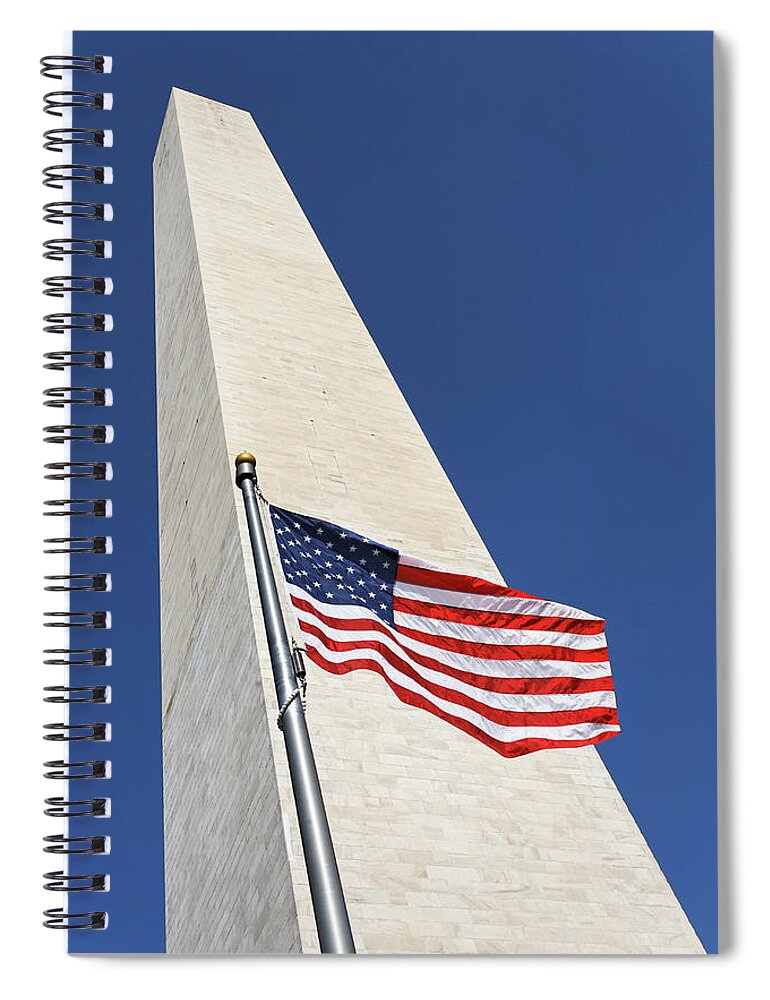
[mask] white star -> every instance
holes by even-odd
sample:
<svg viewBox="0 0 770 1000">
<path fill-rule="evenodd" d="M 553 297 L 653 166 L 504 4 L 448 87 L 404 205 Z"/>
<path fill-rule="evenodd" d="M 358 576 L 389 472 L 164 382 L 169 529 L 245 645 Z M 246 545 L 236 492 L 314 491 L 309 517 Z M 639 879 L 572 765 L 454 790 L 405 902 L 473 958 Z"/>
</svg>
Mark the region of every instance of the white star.
<svg viewBox="0 0 770 1000">
<path fill-rule="evenodd" d="M 315 581 L 314 580 L 313 585 L 315 588 L 320 588 L 321 585 L 319 581 Z"/>
<path fill-rule="evenodd" d="M 365 582 L 363 578 L 362 578 L 357 581 L 358 586 L 365 586 Z"/>
<path fill-rule="evenodd" d="M 337 589 L 345 589 L 343 584 L 342 583 L 338 583 L 337 585 Z"/>
<path fill-rule="evenodd" d="M 383 584 L 380 584 L 380 590 L 385 590 L 387 589 L 387 585 L 385 583 L 381 583 Z"/>
<path fill-rule="evenodd" d="M 332 563 L 327 561 L 324 565 L 326 568 L 330 568 L 332 565 Z"/>
<path fill-rule="evenodd" d="M 362 566 L 365 566 L 366 564 L 366 560 L 362 558 L 362 559 L 359 560 L 359 564 Z"/>
<path fill-rule="evenodd" d="M 351 573 L 355 572 L 355 567 L 351 566 L 349 566 L 346 571 L 350 574 Z"/>
<path fill-rule="evenodd" d="M 390 562 L 386 561 L 384 562 L 383 563 L 383 567 L 387 569 L 390 567 Z"/>
<path fill-rule="evenodd" d="M 368 596 L 373 599 L 376 596 L 374 592 L 369 592 Z"/>
<path fill-rule="evenodd" d="M 382 603 L 381 602 L 380 607 L 381 609 L 386 610 L 387 608 L 386 604 Z"/>
<path fill-rule="evenodd" d="M 304 535 L 303 538 L 306 543 L 310 543 L 311 541 L 311 537 L 308 535 Z"/>
<path fill-rule="evenodd" d="M 321 555 L 321 550 L 319 549 L 315 549 L 314 552 L 315 555 Z"/>
<path fill-rule="evenodd" d="M 372 571 L 369 575 L 372 578 L 376 578 L 376 573 Z"/>
<path fill-rule="evenodd" d="M 343 556 L 340 554 L 339 553 L 336 557 L 337 562 L 338 561 L 342 561 L 343 560 Z"/>
<path fill-rule="evenodd" d="M 329 579 L 331 579 L 331 575 L 329 574 L 324 574 L 324 578 L 328 580 Z"/>
<path fill-rule="evenodd" d="M 331 592 L 327 592 L 326 594 L 327 598 L 333 599 L 334 598 L 334 594 Z"/>
<path fill-rule="evenodd" d="M 373 551 L 373 553 L 375 556 L 380 554 L 381 550 L 377 549 L 379 548 L 374 548 Z"/>
<path fill-rule="evenodd" d="M 353 552 L 355 552 L 357 547 L 354 545 L 353 545 L 349 547 L 349 551 L 352 553 Z"/>
<path fill-rule="evenodd" d="M 324 533 L 324 529 L 323 528 L 319 526 L 316 530 L 316 532 L 318 535 L 322 535 Z"/>
<path fill-rule="evenodd" d="M 295 522 L 293 522 L 293 525 L 296 530 L 301 530 L 301 527 L 299 523 Z"/>
<path fill-rule="evenodd" d="M 341 532 L 339 537 L 344 540 L 345 539 L 349 536 L 348 535 L 345 531 Z"/>
</svg>

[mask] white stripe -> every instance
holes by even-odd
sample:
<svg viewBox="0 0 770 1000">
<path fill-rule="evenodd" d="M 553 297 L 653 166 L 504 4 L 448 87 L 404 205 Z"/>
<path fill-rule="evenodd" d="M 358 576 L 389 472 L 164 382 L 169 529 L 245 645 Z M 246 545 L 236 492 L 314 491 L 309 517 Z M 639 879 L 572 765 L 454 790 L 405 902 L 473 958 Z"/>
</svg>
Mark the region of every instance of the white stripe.
<svg viewBox="0 0 770 1000">
<path fill-rule="evenodd" d="M 551 631 L 496 628 L 492 628 L 408 614 L 396 611 L 393 616 L 396 625 L 421 631 L 430 635 L 451 638 L 473 643 L 483 643 L 507 646 L 543 645 L 586 650 L 606 648 L 606 641 L 604 635 L 584 635 Z"/>
<path fill-rule="evenodd" d="M 393 643 L 384 636 L 380 643 L 405 660 L 425 681 L 456 691 L 492 708 L 514 712 L 548 713 L 562 711 L 576 711 L 587 708 L 616 706 L 614 691 L 603 691 L 560 694 L 508 694 L 491 691 L 471 685 L 416 663 Z M 352 653 L 331 650 L 317 636 L 305 635 L 306 645 L 316 648 L 325 658 L 334 663 L 343 663 L 351 659 Z M 380 662 L 381 653 L 363 648 L 360 652 L 361 658 L 373 658 Z M 390 665 L 401 674 L 397 664 Z"/>
<path fill-rule="evenodd" d="M 413 556 L 398 552 L 399 563 L 404 565 L 422 569 L 427 569 L 440 572 L 452 573 L 452 571 L 446 570 L 436 564 Z"/>
<path fill-rule="evenodd" d="M 378 662 L 384 672 L 396 685 L 416 693 L 439 708 L 448 715 L 464 719 L 496 740 L 508 743 L 526 739 L 544 739 L 558 741 L 574 741 L 590 739 L 604 732 L 619 732 L 621 728 L 617 725 L 586 723 L 568 726 L 506 726 L 493 722 L 482 715 L 466 707 L 445 701 L 424 689 L 416 682 L 397 671 L 386 659 L 374 651 L 367 651 L 367 657 Z M 322 655 L 327 658 L 327 652 L 322 650 Z"/>
<path fill-rule="evenodd" d="M 584 620 L 599 621 L 603 620 L 591 614 L 569 606 L 535 598 L 530 598 L 488 595 L 426 587 L 396 580 L 394 587 L 394 596 L 423 602 L 455 607 L 524 615 L 536 615 L 548 617 L 563 617 Z"/>
<path fill-rule="evenodd" d="M 470 656 L 428 645 L 399 633 L 395 639 L 402 647 L 430 658 L 450 667 L 484 676 L 520 678 L 557 677 L 592 678 L 609 676 L 611 672 L 608 661 L 586 663 L 561 660 L 541 659 L 501 660 Z M 357 619 L 374 621 L 384 626 L 389 627 L 372 612 L 365 608 L 352 606 L 332 606 L 319 601 L 300 588 L 289 584 L 288 589 L 290 593 L 305 601 L 327 617 L 343 620 Z M 339 630 L 320 622 L 312 615 L 295 608 L 298 619 L 305 619 L 340 641 L 382 640 L 382 632 L 364 627 L 360 630 Z"/>
</svg>

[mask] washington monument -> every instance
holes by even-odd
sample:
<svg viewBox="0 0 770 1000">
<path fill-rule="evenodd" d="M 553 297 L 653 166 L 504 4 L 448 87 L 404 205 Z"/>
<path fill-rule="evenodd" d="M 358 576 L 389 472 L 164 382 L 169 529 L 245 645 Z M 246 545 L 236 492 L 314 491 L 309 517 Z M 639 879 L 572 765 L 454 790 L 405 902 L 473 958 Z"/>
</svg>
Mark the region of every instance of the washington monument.
<svg viewBox="0 0 770 1000">
<path fill-rule="evenodd" d="M 261 490 L 275 504 L 349 526 L 439 565 L 502 583 L 502 578 L 249 113 L 179 90 L 173 90 L 154 162 L 166 905 L 167 951 L 181 953 L 314 953 L 318 945 L 288 774 L 246 526 L 233 478 L 233 457 L 246 448 L 257 457 Z M 307 717 L 357 950 L 364 953 L 701 953 L 703 948 L 595 749 L 551 750 L 508 761 L 453 727 L 396 700 L 381 679 L 366 670 L 335 678 L 309 665 Z"/>
</svg>

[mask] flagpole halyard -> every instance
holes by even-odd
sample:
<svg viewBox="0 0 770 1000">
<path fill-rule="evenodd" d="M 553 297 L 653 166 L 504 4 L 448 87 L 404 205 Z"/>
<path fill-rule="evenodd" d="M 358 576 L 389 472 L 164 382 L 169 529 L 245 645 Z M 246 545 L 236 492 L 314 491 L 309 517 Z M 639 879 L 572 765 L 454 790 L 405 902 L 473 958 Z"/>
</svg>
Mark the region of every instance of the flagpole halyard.
<svg viewBox="0 0 770 1000">
<path fill-rule="evenodd" d="M 258 491 L 255 457 L 246 451 L 236 456 L 236 484 L 242 493 L 255 567 L 278 703 L 281 708 L 279 729 L 283 732 L 321 952 L 336 954 L 356 953 L 338 868 L 301 698 L 297 696 L 298 689 L 291 652 L 257 499 Z"/>
</svg>

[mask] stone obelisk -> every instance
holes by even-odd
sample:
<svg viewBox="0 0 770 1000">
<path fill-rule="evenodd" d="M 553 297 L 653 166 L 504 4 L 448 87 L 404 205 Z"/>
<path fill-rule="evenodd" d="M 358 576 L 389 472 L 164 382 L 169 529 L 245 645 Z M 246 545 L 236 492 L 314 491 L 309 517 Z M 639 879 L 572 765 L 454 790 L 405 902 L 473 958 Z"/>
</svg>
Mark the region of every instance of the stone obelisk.
<svg viewBox="0 0 770 1000">
<path fill-rule="evenodd" d="M 245 448 L 256 454 L 263 493 L 277 504 L 337 522 L 440 565 L 502 582 L 497 569 L 249 113 L 174 89 L 154 162 L 166 901 L 167 947 L 170 952 L 315 952 L 318 946 L 281 735 L 245 522 L 233 478 L 233 457 Z M 698 953 L 702 947 L 594 747 L 548 751 L 509 761 L 427 713 L 401 704 L 375 674 L 328 675 L 310 664 L 307 716 L 358 951 L 385 953 Z"/>
</svg>

